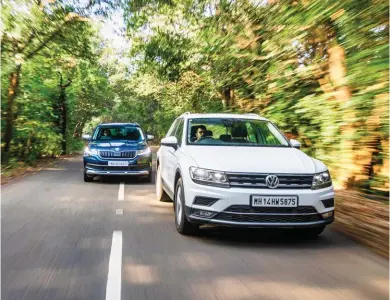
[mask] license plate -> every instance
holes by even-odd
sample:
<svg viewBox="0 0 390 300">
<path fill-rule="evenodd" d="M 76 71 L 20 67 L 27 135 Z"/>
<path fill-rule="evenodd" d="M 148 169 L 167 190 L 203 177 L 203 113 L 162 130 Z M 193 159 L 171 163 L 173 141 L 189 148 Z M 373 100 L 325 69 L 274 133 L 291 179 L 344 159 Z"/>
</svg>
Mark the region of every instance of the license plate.
<svg viewBox="0 0 390 300">
<path fill-rule="evenodd" d="M 108 161 L 108 166 L 128 166 L 129 164 L 129 162 L 127 161 Z"/>
<path fill-rule="evenodd" d="M 252 196 L 252 203 L 251 203 L 253 207 L 297 207 L 298 205 L 298 197 L 296 196 Z"/>
</svg>

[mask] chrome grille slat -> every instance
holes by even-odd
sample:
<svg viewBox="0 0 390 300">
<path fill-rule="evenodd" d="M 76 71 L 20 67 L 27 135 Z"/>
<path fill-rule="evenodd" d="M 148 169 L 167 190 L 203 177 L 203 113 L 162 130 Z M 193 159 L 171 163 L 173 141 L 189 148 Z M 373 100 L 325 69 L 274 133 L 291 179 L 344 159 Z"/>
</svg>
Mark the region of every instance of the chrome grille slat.
<svg viewBox="0 0 390 300">
<path fill-rule="evenodd" d="M 279 184 L 278 186 L 279 188 L 286 187 L 291 187 L 299 185 L 301 187 L 311 188 L 311 184 L 296 184 L 292 183 L 290 184 Z"/>
</svg>

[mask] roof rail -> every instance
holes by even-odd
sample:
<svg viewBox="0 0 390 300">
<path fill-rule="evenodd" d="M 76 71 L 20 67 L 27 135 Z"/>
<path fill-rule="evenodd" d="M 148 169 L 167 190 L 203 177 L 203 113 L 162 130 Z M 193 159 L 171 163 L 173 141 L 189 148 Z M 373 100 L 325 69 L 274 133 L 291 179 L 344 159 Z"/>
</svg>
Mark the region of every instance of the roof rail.
<svg viewBox="0 0 390 300">
<path fill-rule="evenodd" d="M 140 126 L 138 122 L 134 122 L 135 125 Z"/>
<path fill-rule="evenodd" d="M 258 118 L 259 115 L 255 113 L 245 113 L 245 115 L 252 116 L 257 116 Z"/>
<path fill-rule="evenodd" d="M 185 112 L 180 115 L 181 116 L 191 114 L 191 112 Z"/>
</svg>

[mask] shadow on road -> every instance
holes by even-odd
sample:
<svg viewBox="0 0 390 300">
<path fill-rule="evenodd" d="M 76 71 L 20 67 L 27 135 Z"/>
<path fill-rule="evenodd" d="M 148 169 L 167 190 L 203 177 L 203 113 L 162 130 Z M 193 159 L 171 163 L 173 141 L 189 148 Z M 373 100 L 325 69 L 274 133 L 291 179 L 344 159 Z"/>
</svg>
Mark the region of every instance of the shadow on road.
<svg viewBox="0 0 390 300">
<path fill-rule="evenodd" d="M 216 226 L 204 226 L 199 230 L 198 237 L 203 242 L 209 244 L 220 244 L 225 246 L 246 247 L 244 248 L 272 247 L 283 248 L 287 247 L 296 248 L 316 248 L 333 247 L 334 243 L 325 233 L 316 238 L 311 238 L 296 230 L 286 229 L 269 229 L 265 228 L 249 229 L 244 229 Z"/>
<path fill-rule="evenodd" d="M 91 183 L 100 184 L 118 184 L 122 182 L 126 184 L 133 185 L 140 185 L 138 184 L 145 185 L 153 185 L 155 181 L 154 177 L 154 173 L 153 171 L 152 178 L 152 182 L 148 182 L 141 178 L 134 176 L 96 176 L 94 177 L 94 181 Z"/>
</svg>

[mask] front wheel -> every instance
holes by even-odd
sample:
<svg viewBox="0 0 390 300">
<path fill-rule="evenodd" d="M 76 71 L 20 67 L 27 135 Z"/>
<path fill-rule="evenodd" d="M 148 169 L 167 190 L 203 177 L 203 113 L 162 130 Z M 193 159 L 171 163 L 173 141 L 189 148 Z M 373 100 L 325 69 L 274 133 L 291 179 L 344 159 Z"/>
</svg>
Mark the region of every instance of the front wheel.
<svg viewBox="0 0 390 300">
<path fill-rule="evenodd" d="M 88 175 L 87 174 L 85 168 L 84 170 L 84 182 L 92 182 L 93 180 L 93 178 Z"/>
<path fill-rule="evenodd" d="M 313 239 L 317 238 L 324 230 L 325 228 L 325 226 L 319 226 L 321 227 L 316 227 L 304 229 L 303 228 L 302 233 L 304 236 L 305 237 Z"/>
<path fill-rule="evenodd" d="M 148 183 L 152 183 L 152 173 L 150 172 L 148 176 L 143 178 L 143 182 Z"/>
<path fill-rule="evenodd" d="M 174 198 L 174 200 L 175 222 L 177 231 L 181 234 L 186 235 L 193 235 L 197 233 L 199 228 L 199 226 L 188 221 L 185 215 L 185 203 L 184 188 L 183 183 L 181 178 L 179 178 L 176 185 L 176 190 Z"/>
<path fill-rule="evenodd" d="M 156 186 L 156 194 L 157 200 L 163 202 L 167 202 L 171 201 L 171 200 L 164 190 L 163 188 L 161 174 L 161 167 L 159 166 L 157 167 L 155 184 Z"/>
</svg>

